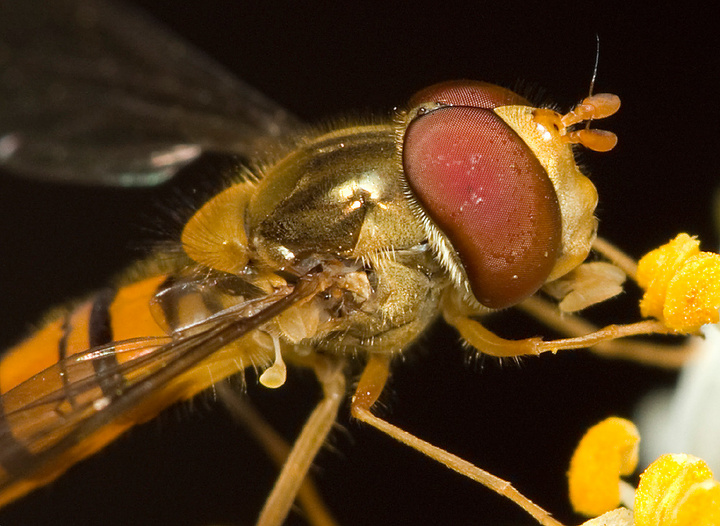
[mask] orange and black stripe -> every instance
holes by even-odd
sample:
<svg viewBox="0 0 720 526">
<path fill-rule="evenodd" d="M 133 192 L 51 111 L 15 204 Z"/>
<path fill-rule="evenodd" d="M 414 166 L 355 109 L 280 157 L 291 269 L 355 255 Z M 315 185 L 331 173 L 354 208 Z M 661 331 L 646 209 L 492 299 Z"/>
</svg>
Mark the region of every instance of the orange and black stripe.
<svg viewBox="0 0 720 526">
<path fill-rule="evenodd" d="M 89 348 L 102 346 L 113 342 L 112 322 L 110 318 L 110 306 L 115 298 L 116 290 L 108 288 L 98 293 L 95 297 L 93 302 L 88 325 Z M 118 363 L 114 347 L 108 347 L 100 359 L 93 360 L 93 365 L 96 374 L 99 379 L 98 383 L 104 395 L 109 396 L 121 388 L 125 378 L 116 373 L 108 375 L 104 373 L 117 370 Z"/>
<path fill-rule="evenodd" d="M 119 288 L 103 290 L 65 314 L 47 323 L 30 337 L 13 348 L 0 359 L 0 507 L 55 479 L 75 463 L 95 453 L 134 425 L 148 420 L 173 403 L 193 396 L 219 380 L 242 370 L 249 365 L 266 362 L 272 358 L 272 352 L 251 338 L 236 346 L 239 339 L 293 305 L 298 299 L 314 294 L 313 282 L 269 304 L 255 315 L 209 323 L 205 329 L 180 336 L 187 323 L 194 325 L 222 310 L 226 297 L 231 297 L 230 306 L 249 299 L 262 299 L 266 292 L 237 276 L 211 275 L 200 278 L 157 275 Z"/>
<path fill-rule="evenodd" d="M 123 391 L 126 380 L 119 372 L 116 347 L 108 344 L 125 339 L 166 335 L 153 318 L 149 309 L 150 300 L 165 283 L 168 276 L 155 276 L 118 289 L 112 288 L 104 289 L 63 316 L 49 322 L 27 339 L 5 353 L 0 362 L 0 484 L 5 479 L 16 478 L 25 472 L 36 456 L 47 447 L 47 443 L 35 444 L 31 437 L 34 429 L 31 414 L 25 409 L 34 402 L 54 393 L 56 397 L 54 415 L 49 415 L 47 410 L 36 420 L 54 418 L 61 419 L 64 414 L 72 411 L 77 403 L 72 385 L 79 375 L 96 378 L 96 388 L 101 391 L 96 394 L 86 392 L 85 396 L 112 397 Z M 67 358 L 98 346 L 104 346 L 102 355 L 92 360 L 87 370 L 66 370 Z M 12 419 L 14 411 L 26 411 L 24 418 Z M 42 373 L 42 381 L 32 382 L 33 377 Z M 64 394 L 57 399 L 57 393 Z"/>
</svg>

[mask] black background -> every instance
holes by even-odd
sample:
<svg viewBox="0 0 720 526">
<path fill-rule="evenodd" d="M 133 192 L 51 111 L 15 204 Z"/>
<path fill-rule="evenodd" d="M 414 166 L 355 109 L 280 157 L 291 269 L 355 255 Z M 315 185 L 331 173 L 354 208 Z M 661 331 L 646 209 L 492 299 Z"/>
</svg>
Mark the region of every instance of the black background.
<svg viewBox="0 0 720 526">
<path fill-rule="evenodd" d="M 619 114 L 601 124 L 619 135 L 620 145 L 611 153 L 582 155 L 600 192 L 600 233 L 637 256 L 684 230 L 701 236 L 707 249 L 717 245 L 711 210 L 718 166 L 717 16 L 689 2 L 655 2 L 652 9 L 639 2 L 481 2 L 425 4 L 364 3 L 317 5 L 263 3 L 262 7 L 230 1 L 183 2 L 147 0 L 137 3 L 241 77 L 306 120 L 313 121 L 351 111 L 387 111 L 427 84 L 453 78 L 475 78 L 515 87 L 519 81 L 566 109 L 586 95 L 595 57 L 595 34 L 602 38 L 596 90 L 618 93 L 624 104 Z M 585 352 L 523 360 L 520 366 L 485 359 L 468 364 L 453 330 L 438 324 L 396 370 L 387 401 L 389 420 L 507 479 L 566 523 L 580 522 L 569 512 L 564 474 L 573 446 L 585 428 L 609 414 L 629 415 L 637 398 L 653 386 L 672 383 L 673 375 L 631 364 L 602 361 Z M 0 512 L 0 525 L 69 524 L 251 524 L 271 486 L 275 471 L 260 451 L 209 396 L 171 410 L 121 440 L 54 483 Z M 22 336 L 48 307 L 96 288 L 142 253 L 150 230 L 157 230 L 157 217 L 167 216 L 175 189 L 116 191 L 55 186 L 3 177 L 0 181 L 0 342 L 6 347 Z M 531 520 L 503 499 L 346 417 L 317 462 L 316 479 L 341 524 L 532 524 Z M 294 435 L 318 395 L 309 375 L 293 370 L 286 387 L 275 392 L 251 389 L 264 413 L 288 438 Z M 634 320 L 636 291 L 630 289 L 628 297 L 594 313 L 603 321 Z M 502 334 L 522 336 L 542 331 L 530 321 L 511 314 L 492 323 Z"/>
</svg>

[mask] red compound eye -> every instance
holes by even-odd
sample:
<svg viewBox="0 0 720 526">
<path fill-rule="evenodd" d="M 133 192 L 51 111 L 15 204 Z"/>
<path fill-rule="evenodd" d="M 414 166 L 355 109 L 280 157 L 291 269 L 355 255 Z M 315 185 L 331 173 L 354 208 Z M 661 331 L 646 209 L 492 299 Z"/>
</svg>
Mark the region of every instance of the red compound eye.
<svg viewBox="0 0 720 526">
<path fill-rule="evenodd" d="M 493 308 L 508 307 L 533 294 L 544 284 L 555 263 L 560 250 L 561 234 L 561 214 L 555 190 L 544 168 L 524 141 L 491 110 L 477 107 L 447 106 L 418 117 L 410 123 L 404 139 L 403 162 L 408 184 L 425 211 L 450 241 L 459 256 L 476 299 L 484 305 Z M 492 86 L 490 93 L 483 95 L 476 91 L 471 96 L 457 86 L 453 91 L 467 95 L 455 97 L 464 103 L 479 99 L 485 105 L 497 99 L 498 87 Z"/>
<path fill-rule="evenodd" d="M 491 109 L 499 106 L 514 105 L 531 105 L 529 101 L 510 90 L 493 84 L 477 81 L 457 80 L 435 84 L 416 93 L 410 101 L 409 106 L 413 107 L 432 102 L 454 106 L 466 106 Z"/>
</svg>

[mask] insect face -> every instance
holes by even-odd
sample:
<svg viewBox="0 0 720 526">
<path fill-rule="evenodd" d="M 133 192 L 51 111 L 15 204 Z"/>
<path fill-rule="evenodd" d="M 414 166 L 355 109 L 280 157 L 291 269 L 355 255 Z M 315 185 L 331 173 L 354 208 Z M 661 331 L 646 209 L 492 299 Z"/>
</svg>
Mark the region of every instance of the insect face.
<svg viewBox="0 0 720 526">
<path fill-rule="evenodd" d="M 535 293 L 545 282 L 562 276 L 586 258 L 595 235 L 596 223 L 593 214 L 598 199 L 594 185 L 577 169 L 561 117 L 553 111 L 534 108 L 522 97 L 504 88 L 481 82 L 457 81 L 437 85 L 422 91 L 413 98 L 402 153 L 406 180 L 419 205 L 418 210 L 431 242 L 458 285 L 471 290 L 478 303 L 491 308 L 508 307 Z M 560 125 L 547 125 L 549 117 L 557 118 Z"/>
</svg>

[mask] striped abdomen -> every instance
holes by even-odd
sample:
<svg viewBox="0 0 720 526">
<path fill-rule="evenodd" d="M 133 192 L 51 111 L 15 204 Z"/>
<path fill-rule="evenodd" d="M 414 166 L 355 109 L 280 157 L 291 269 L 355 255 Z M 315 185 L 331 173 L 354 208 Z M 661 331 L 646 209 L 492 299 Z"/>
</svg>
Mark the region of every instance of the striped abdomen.
<svg viewBox="0 0 720 526">
<path fill-rule="evenodd" d="M 117 289 L 105 289 L 72 310 L 48 323 L 27 339 L 5 353 L 0 361 L 0 503 L 1 505 L 56 477 L 71 465 L 102 448 L 135 422 L 114 422 L 87 436 L 77 436 L 77 445 L 52 461 L 49 466 L 29 479 L 25 476 L 51 450 L 52 446 L 75 429 L 85 416 L 84 408 L 120 393 L 130 380 L 122 373 L 123 365 L 157 348 L 169 339 L 151 316 L 148 304 L 166 277 L 157 276 Z M 88 349 L 98 349 L 93 353 Z"/>
</svg>

